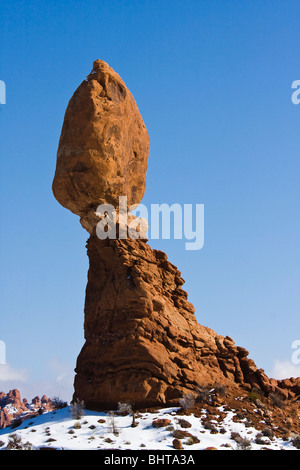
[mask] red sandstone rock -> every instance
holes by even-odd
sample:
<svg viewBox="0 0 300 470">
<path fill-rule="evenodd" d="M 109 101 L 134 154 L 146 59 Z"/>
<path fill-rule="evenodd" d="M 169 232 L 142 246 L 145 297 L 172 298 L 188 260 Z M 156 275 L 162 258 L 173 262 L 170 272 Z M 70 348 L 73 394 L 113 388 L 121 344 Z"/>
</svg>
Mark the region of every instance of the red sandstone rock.
<svg viewBox="0 0 300 470">
<path fill-rule="evenodd" d="M 179 450 L 183 449 L 183 447 L 182 443 L 179 439 L 175 438 L 172 442 L 173 446 L 173 448 Z"/>
<path fill-rule="evenodd" d="M 153 426 L 157 428 L 164 427 L 170 425 L 171 421 L 170 419 L 164 418 L 158 418 L 160 419 L 155 419 L 152 423 Z"/>
<path fill-rule="evenodd" d="M 40 408 L 44 411 L 49 411 L 53 409 L 51 403 L 51 399 L 49 399 L 44 395 L 41 402 L 40 398 L 35 396 L 30 405 L 25 397 L 22 401 L 21 399 L 21 395 L 19 390 L 15 389 L 11 390 L 6 394 L 3 392 L 0 393 L 0 429 L 13 425 L 16 419 L 20 422 L 38 415 Z"/>
<path fill-rule="evenodd" d="M 299 382 L 273 381 L 248 358 L 248 351 L 236 345 L 230 337 L 223 337 L 207 327 L 201 326 L 196 320 L 194 309 L 182 287 L 184 283 L 180 272 L 167 258 L 166 254 L 158 250 L 152 250 L 144 240 L 101 240 L 97 238 L 95 229 L 98 218 L 95 214 L 98 204 L 107 203 L 117 206 L 119 196 L 127 196 L 129 205 L 139 203 L 144 195 L 149 145 L 148 134 L 133 97 L 119 76 L 104 61 L 95 61 L 92 71 L 75 92 L 67 108 L 59 144 L 53 190 L 56 199 L 65 207 L 80 216 L 82 225 L 91 234 L 87 245 L 90 264 L 86 292 L 84 329 L 85 333 L 85 343 L 78 357 L 76 368 L 74 399 L 85 401 L 86 407 L 96 409 L 115 408 L 119 402 L 132 402 L 138 407 L 177 404 L 182 395 L 194 393 L 198 386 L 224 385 L 249 390 L 253 387 L 260 389 L 266 395 L 277 392 L 287 397 L 295 397 L 299 392 Z"/>
<path fill-rule="evenodd" d="M 55 175 L 53 183 L 53 192 L 56 198 L 62 205 L 81 217 L 83 225 L 88 231 L 92 229 L 88 220 L 99 204 L 107 203 L 117 206 L 119 196 L 127 196 L 129 206 L 140 202 L 144 194 L 145 188 L 149 149 L 149 136 L 134 99 L 132 95 L 118 74 L 103 61 L 99 60 L 94 62 L 92 71 L 75 92 L 68 105 L 65 116 L 57 154 L 57 162 Z"/>
<path fill-rule="evenodd" d="M 230 337 L 224 337 L 198 323 L 194 314 L 194 307 L 187 299 L 187 293 L 181 288 L 184 282 L 177 268 L 166 259 L 166 255 L 151 249 L 144 240 L 100 240 L 95 236 L 91 236 L 87 245 L 90 262 L 85 307 L 85 344 L 77 360 L 74 397 L 84 401 L 89 408 L 99 409 L 115 407 L 118 402 L 134 401 L 137 407 L 178 404 L 178 400 L 187 393 L 194 392 L 199 385 L 208 385 L 223 384 L 229 386 L 255 387 L 268 394 L 281 390 L 277 382 L 273 382 L 247 357 L 248 351 L 236 345 Z"/>
</svg>

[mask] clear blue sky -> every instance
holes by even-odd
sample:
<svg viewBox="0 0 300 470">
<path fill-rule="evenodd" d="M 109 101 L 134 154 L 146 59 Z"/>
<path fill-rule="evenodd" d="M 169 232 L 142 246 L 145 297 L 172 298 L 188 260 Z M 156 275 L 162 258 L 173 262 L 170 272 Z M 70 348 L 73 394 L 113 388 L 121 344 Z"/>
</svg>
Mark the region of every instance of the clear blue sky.
<svg viewBox="0 0 300 470">
<path fill-rule="evenodd" d="M 230 335 L 237 344 L 248 349 L 256 364 L 272 376 L 297 370 L 291 366 L 292 342 L 300 338 L 299 239 L 300 232 L 299 145 L 300 106 L 291 102 L 291 83 L 300 78 L 300 5 L 298 0 L 251 0 L 176 0 L 122 1 L 110 0 L 22 1 L 1 2 L 0 63 L 0 80 L 6 81 L 7 101 L 0 110 L 0 202 L 1 214 L 0 237 L 0 339 L 6 342 L 8 366 L 0 368 L 0 391 L 17 386 L 27 398 L 44 394 L 70 399 L 76 358 L 83 344 L 83 312 L 88 263 L 85 246 L 88 235 L 81 227 L 78 218 L 60 206 L 52 195 L 51 186 L 55 168 L 57 147 L 66 106 L 73 93 L 89 72 L 95 59 L 103 59 L 118 72 L 134 95 L 150 135 L 150 154 L 144 203 L 200 203 L 205 205 L 205 244 L 202 250 L 195 252 L 184 250 L 184 240 L 150 240 L 150 246 L 166 251 L 169 258 L 181 271 L 190 300 L 195 306 L 198 321 L 223 335 Z"/>
</svg>

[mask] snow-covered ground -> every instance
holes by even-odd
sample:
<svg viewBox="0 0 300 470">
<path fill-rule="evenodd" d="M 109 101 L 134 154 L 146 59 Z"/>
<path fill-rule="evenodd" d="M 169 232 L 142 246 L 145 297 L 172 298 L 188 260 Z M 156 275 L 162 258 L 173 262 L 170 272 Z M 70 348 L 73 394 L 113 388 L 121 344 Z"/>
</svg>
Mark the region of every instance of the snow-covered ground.
<svg viewBox="0 0 300 470">
<path fill-rule="evenodd" d="M 268 449 L 279 450 L 296 450 L 292 443 L 278 438 L 269 439 L 266 435 L 261 437 L 262 441 L 259 445 L 255 442 L 259 431 L 251 427 L 247 427 L 246 423 L 233 421 L 233 412 L 227 412 L 225 417 L 221 422 L 211 421 L 215 428 L 213 433 L 203 425 L 202 419 L 193 415 L 183 416 L 178 414 L 178 408 L 161 409 L 154 413 L 146 412 L 139 415 L 137 419 L 137 427 L 131 427 L 132 419 L 130 415 L 122 416 L 115 414 L 113 418 L 109 413 L 100 412 L 84 411 L 84 416 L 79 419 L 74 419 L 69 406 L 62 409 L 47 413 L 25 421 L 16 429 L 8 428 L 0 430 L 0 450 L 5 450 L 7 445 L 12 439 L 11 435 L 17 436 L 22 444 L 29 443 L 33 450 L 37 450 L 42 447 L 53 447 L 63 450 L 127 449 L 126 450 L 173 450 L 174 431 L 184 429 L 179 424 L 179 419 L 184 419 L 192 425 L 185 430 L 201 441 L 191 444 L 191 439 L 187 438 L 181 439 L 184 450 L 203 450 L 209 447 L 214 447 L 221 450 L 235 450 L 239 449 L 238 443 L 233 438 L 233 433 L 237 433 L 240 437 L 250 441 L 250 450 Z M 171 422 L 168 426 L 157 428 L 152 425 L 154 419 L 168 418 Z"/>
</svg>

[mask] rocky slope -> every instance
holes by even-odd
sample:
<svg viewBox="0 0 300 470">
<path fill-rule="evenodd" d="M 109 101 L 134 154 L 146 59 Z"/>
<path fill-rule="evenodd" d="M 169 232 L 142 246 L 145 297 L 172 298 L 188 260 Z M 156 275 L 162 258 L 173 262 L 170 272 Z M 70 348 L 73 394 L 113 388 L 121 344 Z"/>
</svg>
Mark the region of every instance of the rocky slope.
<svg viewBox="0 0 300 470">
<path fill-rule="evenodd" d="M 253 394 L 232 395 L 226 388 L 219 388 L 213 389 L 202 389 L 195 403 L 189 403 L 190 408 L 171 408 L 134 410 L 134 419 L 131 411 L 121 403 L 117 409 L 106 412 L 96 412 L 81 409 L 79 416 L 70 406 L 40 415 L 11 428 L 0 430 L 0 450 L 24 449 L 29 450 L 104 450 L 103 454 L 99 454 L 100 461 L 108 456 L 116 455 L 122 459 L 122 455 L 139 457 L 141 465 L 147 458 L 148 452 L 158 455 L 158 451 L 180 458 L 183 454 L 171 450 L 184 450 L 200 463 L 201 456 L 197 451 L 206 450 L 296 450 L 300 448 L 299 417 L 297 422 L 295 417 L 297 410 L 291 404 L 275 402 Z M 139 453 L 129 452 L 137 449 Z M 189 401 L 185 400 L 183 404 L 187 405 Z"/>
</svg>

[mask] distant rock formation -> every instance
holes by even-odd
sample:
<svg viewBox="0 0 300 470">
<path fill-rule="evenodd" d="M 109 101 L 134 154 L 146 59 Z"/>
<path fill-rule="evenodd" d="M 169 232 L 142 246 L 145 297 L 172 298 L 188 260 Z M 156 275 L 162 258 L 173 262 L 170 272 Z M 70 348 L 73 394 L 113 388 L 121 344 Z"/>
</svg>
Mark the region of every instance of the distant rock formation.
<svg viewBox="0 0 300 470">
<path fill-rule="evenodd" d="M 12 389 L 8 393 L 0 392 L 0 429 L 13 425 L 16 421 L 20 422 L 38 415 L 47 411 L 51 411 L 53 408 L 51 399 L 46 397 L 44 394 L 41 399 L 38 395 L 32 399 L 30 404 L 25 397 L 22 401 L 20 391 L 16 389 Z"/>
<path fill-rule="evenodd" d="M 292 380 L 289 384 L 271 379 L 248 358 L 248 351 L 236 345 L 230 337 L 224 337 L 197 323 L 193 305 L 188 301 L 186 292 L 181 288 L 184 283 L 179 269 L 169 262 L 165 253 L 151 248 L 145 239 L 99 239 L 96 234 L 96 225 L 99 219 L 96 213 L 97 206 L 102 203 L 117 205 L 119 196 L 127 196 L 129 205 L 139 203 L 144 194 L 149 144 L 148 134 L 132 95 L 118 75 L 104 61 L 95 61 L 92 71 L 75 92 L 67 108 L 58 150 L 56 170 L 53 185 L 54 195 L 61 204 L 79 216 L 82 225 L 90 234 L 87 246 L 89 261 L 88 281 L 86 291 L 84 328 L 85 334 L 85 343 L 78 357 L 76 368 L 74 399 L 83 400 L 88 408 L 99 410 L 106 408 L 114 408 L 118 402 L 130 401 L 139 407 L 174 405 L 184 395 L 193 392 L 199 386 L 222 384 L 232 388 L 242 387 L 247 390 L 255 387 L 267 394 L 276 392 L 282 396 L 294 398 L 300 394 L 299 379 Z"/>
</svg>

